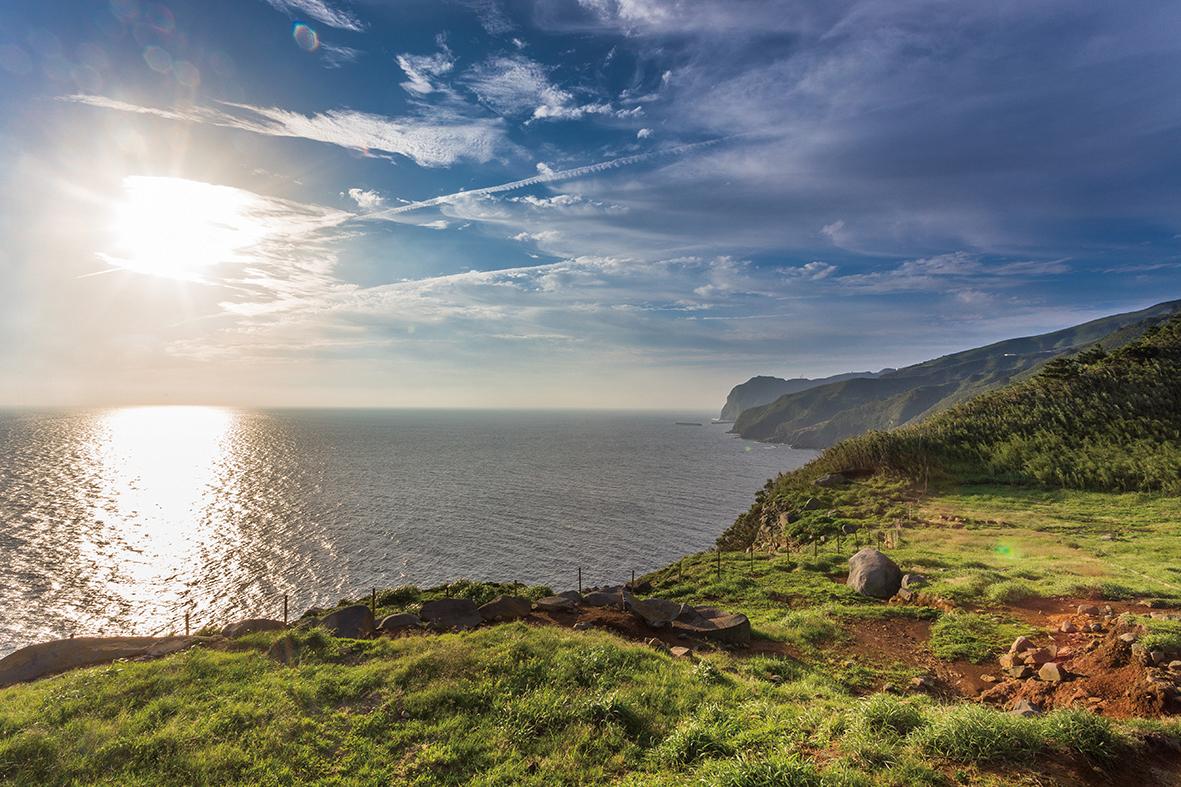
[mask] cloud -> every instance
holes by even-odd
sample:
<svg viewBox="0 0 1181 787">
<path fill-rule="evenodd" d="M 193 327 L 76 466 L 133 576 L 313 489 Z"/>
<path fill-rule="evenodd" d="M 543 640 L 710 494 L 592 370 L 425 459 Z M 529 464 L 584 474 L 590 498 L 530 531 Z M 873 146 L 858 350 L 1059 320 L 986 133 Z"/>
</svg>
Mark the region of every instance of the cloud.
<svg viewBox="0 0 1181 787">
<path fill-rule="evenodd" d="M 528 115 L 533 120 L 569 120 L 591 115 L 631 116 L 643 111 L 638 107 L 627 110 L 617 109 L 607 102 L 579 103 L 573 94 L 555 85 L 549 78 L 549 68 L 523 55 L 493 56 L 465 73 L 462 81 L 487 107 L 504 116 L 517 116 Z"/>
<path fill-rule="evenodd" d="M 366 190 L 356 187 L 347 189 L 347 196 L 355 202 L 360 209 L 365 210 L 372 210 L 380 207 L 385 204 L 385 199 L 379 192 L 372 190 Z"/>
<path fill-rule="evenodd" d="M 161 109 L 133 104 L 101 96 L 79 95 L 66 96 L 65 100 L 97 107 L 236 129 L 267 136 L 307 139 L 363 152 L 369 155 L 391 154 L 406 157 L 425 167 L 449 166 L 459 161 L 487 162 L 500 151 L 511 147 L 507 140 L 503 123 L 497 119 L 474 119 L 437 111 L 430 118 L 412 116 L 400 119 L 352 110 L 333 110 L 307 115 L 279 108 L 224 102 L 217 108 L 195 106 L 172 109 Z"/>
<path fill-rule="evenodd" d="M 264 0 L 274 8 L 296 18 L 306 18 L 314 20 L 335 28 L 359 32 L 365 30 L 366 26 L 360 19 L 350 12 L 324 0 Z"/>
<path fill-rule="evenodd" d="M 355 62 L 364 53 L 360 50 L 345 46 L 339 46 L 322 43 L 319 49 L 322 61 L 327 68 L 337 68 L 349 63 Z"/>
<path fill-rule="evenodd" d="M 978 303 L 982 288 L 988 287 L 1005 289 L 1022 286 L 1037 278 L 1061 275 L 1071 271 L 1066 259 L 1009 261 L 1001 260 L 987 260 L 966 252 L 959 251 L 930 257 L 908 260 L 888 269 L 867 273 L 842 276 L 836 281 L 843 287 L 864 292 L 881 293 L 923 291 L 927 290 L 940 291 L 957 288 L 959 292 L 973 291 Z"/>
<path fill-rule="evenodd" d="M 638 139 L 646 139 L 651 137 L 654 133 L 652 129 L 648 128 L 642 128 L 637 131 L 636 135 Z"/>
<path fill-rule="evenodd" d="M 396 56 L 396 61 L 408 79 L 400 85 L 409 92 L 418 95 L 424 95 L 440 90 L 433 79 L 449 72 L 454 68 L 454 57 L 444 42 L 440 40 L 441 51 L 430 55 L 401 54 Z"/>
</svg>

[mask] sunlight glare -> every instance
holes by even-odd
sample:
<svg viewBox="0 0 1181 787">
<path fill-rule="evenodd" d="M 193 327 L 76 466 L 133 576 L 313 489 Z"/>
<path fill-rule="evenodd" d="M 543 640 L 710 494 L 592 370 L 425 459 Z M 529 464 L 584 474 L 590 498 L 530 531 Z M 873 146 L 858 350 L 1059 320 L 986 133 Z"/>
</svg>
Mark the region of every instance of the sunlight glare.
<svg viewBox="0 0 1181 787">
<path fill-rule="evenodd" d="M 114 205 L 110 228 L 114 242 L 113 253 L 98 255 L 105 261 L 119 268 L 155 276 L 187 281 L 204 282 L 209 269 L 219 264 L 242 261 L 244 252 L 264 240 L 268 234 L 267 224 L 258 218 L 258 197 L 243 190 L 172 177 L 129 176 L 123 179 L 124 197 Z"/>
</svg>

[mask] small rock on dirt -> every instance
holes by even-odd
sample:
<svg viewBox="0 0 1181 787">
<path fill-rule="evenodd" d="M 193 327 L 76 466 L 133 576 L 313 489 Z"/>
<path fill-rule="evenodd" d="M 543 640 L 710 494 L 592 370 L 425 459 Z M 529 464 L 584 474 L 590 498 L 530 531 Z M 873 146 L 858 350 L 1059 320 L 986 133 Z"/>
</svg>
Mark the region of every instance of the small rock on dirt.
<svg viewBox="0 0 1181 787">
<path fill-rule="evenodd" d="M 1026 717 L 1033 717 L 1041 714 L 1040 707 L 1024 699 L 1017 701 L 1013 708 L 1009 710 L 1010 714 Z"/>
<path fill-rule="evenodd" d="M 925 676 L 918 676 L 911 679 L 909 683 L 910 690 L 917 691 L 927 692 L 935 689 L 935 684 L 931 679 Z"/>
<path fill-rule="evenodd" d="M 1010 646 L 1009 653 L 1014 654 L 1020 653 L 1026 650 L 1032 649 L 1036 647 L 1031 640 L 1024 636 L 1018 636 Z"/>
<path fill-rule="evenodd" d="M 1063 633 L 1075 633 L 1078 631 L 1078 627 L 1073 623 L 1069 621 L 1063 621 L 1059 627 L 1059 631 Z"/>
<path fill-rule="evenodd" d="M 1006 670 L 1007 674 L 1011 677 L 1020 680 L 1025 680 L 1033 675 L 1033 671 L 1030 667 L 1023 665 L 1016 665 Z"/>
<path fill-rule="evenodd" d="M 1077 611 L 1079 615 L 1097 616 L 1100 612 L 1098 607 L 1094 605 L 1078 605 Z"/>
<path fill-rule="evenodd" d="M 669 654 L 676 658 L 690 658 L 692 655 L 692 651 L 690 648 L 681 646 L 676 646 L 669 649 Z"/>
<path fill-rule="evenodd" d="M 1055 661 L 1042 664 L 1038 672 L 1038 677 L 1042 680 L 1047 682 L 1056 684 L 1061 682 L 1064 678 L 1063 671 Z"/>
</svg>

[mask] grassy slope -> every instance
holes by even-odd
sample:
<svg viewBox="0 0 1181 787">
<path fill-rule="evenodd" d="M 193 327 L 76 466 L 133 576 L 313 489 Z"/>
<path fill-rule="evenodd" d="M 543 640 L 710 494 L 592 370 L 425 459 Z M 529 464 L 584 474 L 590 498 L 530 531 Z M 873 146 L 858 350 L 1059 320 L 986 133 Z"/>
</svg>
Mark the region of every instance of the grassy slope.
<svg viewBox="0 0 1181 787">
<path fill-rule="evenodd" d="M 1056 354 L 1076 352 L 1100 340 L 1109 349 L 1118 347 L 1140 335 L 1148 325 L 1158 323 L 1181 307 L 1181 302 L 1169 302 L 1138 312 L 1111 316 L 1053 333 L 1004 341 L 910 366 L 871 380 L 835 383 L 784 396 L 771 403 L 742 412 L 733 430 L 747 438 L 785 442 L 805 448 L 820 448 L 871 429 L 887 429 L 906 424 L 1028 375 Z"/>
</svg>

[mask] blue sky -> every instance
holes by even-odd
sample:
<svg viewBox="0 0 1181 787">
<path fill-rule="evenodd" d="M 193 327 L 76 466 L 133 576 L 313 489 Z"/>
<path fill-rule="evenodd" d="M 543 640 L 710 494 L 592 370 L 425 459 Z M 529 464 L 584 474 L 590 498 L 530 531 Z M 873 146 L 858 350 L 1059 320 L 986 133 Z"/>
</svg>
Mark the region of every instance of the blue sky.
<svg viewBox="0 0 1181 787">
<path fill-rule="evenodd" d="M 755 0 L 249 0 L 66 2 L 10 3 L 0 39 L 0 404 L 186 402 L 287 405 L 716 407 L 732 385 L 753 374 L 814 375 L 903 365 L 959 349 L 1181 297 L 1181 5 L 1155 2 L 762 2 Z"/>
</svg>

